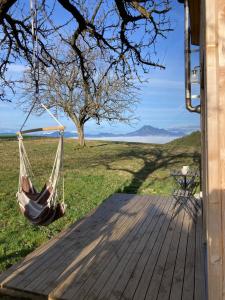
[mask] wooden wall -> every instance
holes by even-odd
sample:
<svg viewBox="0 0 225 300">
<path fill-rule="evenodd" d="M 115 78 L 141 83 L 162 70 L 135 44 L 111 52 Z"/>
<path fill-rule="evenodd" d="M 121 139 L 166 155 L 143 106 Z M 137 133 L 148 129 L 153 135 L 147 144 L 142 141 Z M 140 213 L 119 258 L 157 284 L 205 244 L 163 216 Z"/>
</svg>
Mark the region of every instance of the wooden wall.
<svg viewBox="0 0 225 300">
<path fill-rule="evenodd" d="M 203 139 L 203 170 L 205 217 L 207 249 L 208 281 L 208 292 L 209 300 L 218 300 L 225 299 L 225 0 L 201 0 L 201 60 L 203 76 L 202 91 L 202 117 Z"/>
<path fill-rule="evenodd" d="M 200 24 L 200 0 L 189 0 L 189 6 L 191 17 L 190 24 L 192 33 L 191 40 L 192 44 L 195 45 L 199 45 L 200 29 L 199 22 Z"/>
</svg>

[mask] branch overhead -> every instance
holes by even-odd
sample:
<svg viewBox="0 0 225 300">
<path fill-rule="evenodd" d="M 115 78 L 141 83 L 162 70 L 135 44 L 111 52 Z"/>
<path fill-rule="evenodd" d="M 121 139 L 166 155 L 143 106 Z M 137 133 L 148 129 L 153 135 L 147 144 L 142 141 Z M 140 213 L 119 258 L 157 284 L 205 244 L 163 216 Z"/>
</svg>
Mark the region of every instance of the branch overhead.
<svg viewBox="0 0 225 300">
<path fill-rule="evenodd" d="M 50 67 L 57 68 L 61 61 L 55 59 L 54 50 L 56 47 L 56 41 L 59 38 L 73 50 L 74 57 L 78 58 L 84 82 L 87 88 L 93 81 L 93 77 L 88 67 L 88 58 L 84 49 L 88 49 L 92 52 L 97 51 L 102 63 L 108 67 L 105 70 L 105 77 L 109 72 L 113 71 L 117 77 L 122 79 L 126 77 L 138 76 L 139 72 L 148 71 L 150 67 L 154 67 L 165 68 L 160 62 L 155 50 L 157 39 L 164 38 L 171 29 L 169 20 L 170 0 L 68 0 L 56 0 L 52 1 L 42 0 L 38 0 L 38 43 L 40 64 L 44 67 Z M 32 36 L 30 14 L 26 0 L 2 0 L 0 4 L 0 33 L 2 37 L 0 44 L 0 77 L 7 85 L 7 68 L 9 64 L 18 61 L 32 66 Z M 58 15 L 59 10 L 63 20 L 59 20 Z"/>
</svg>

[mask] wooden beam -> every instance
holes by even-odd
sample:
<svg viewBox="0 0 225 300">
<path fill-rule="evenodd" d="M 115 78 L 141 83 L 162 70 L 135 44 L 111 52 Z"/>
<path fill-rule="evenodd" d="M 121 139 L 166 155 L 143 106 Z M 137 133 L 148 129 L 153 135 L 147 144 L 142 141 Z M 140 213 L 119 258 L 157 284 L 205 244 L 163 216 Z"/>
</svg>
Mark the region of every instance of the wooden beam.
<svg viewBox="0 0 225 300">
<path fill-rule="evenodd" d="M 200 45 L 200 24 L 201 20 L 200 13 L 200 4 L 201 0 L 188 0 L 190 13 L 190 19 L 191 37 L 191 41 L 193 45 Z M 178 0 L 178 2 L 184 4 L 185 1 L 183 0 Z"/>
<path fill-rule="evenodd" d="M 202 95 L 202 102 L 204 103 L 203 114 L 203 122 L 205 131 L 203 157 L 207 160 L 204 164 L 204 195 L 206 202 L 206 223 L 207 253 L 208 277 L 208 296 L 209 300 L 215 299 L 220 300 L 225 299 L 225 284 L 224 280 L 225 274 L 225 183 L 225 85 L 225 16 L 225 4 L 224 0 L 202 0 L 201 4 L 204 9 L 201 14 L 204 23 L 201 27 L 202 34 L 201 47 L 201 52 L 204 59 L 204 68 L 202 72 L 204 79 L 204 83 Z"/>
<path fill-rule="evenodd" d="M 191 41 L 193 45 L 199 45 L 200 43 L 200 0 L 189 0 L 190 17 L 191 35 Z"/>
<path fill-rule="evenodd" d="M 219 116 L 220 117 L 219 122 L 220 147 L 220 160 L 221 192 L 221 221 L 222 229 L 221 227 L 222 234 L 220 243 L 222 248 L 222 265 L 223 269 L 222 286 L 222 298 L 225 299 L 225 218 L 225 158 L 225 138 L 224 134 L 225 126 L 225 4 L 224 0 L 218 0 L 217 7 L 217 27 L 218 51 L 218 60 L 217 78 L 218 76 L 217 86 L 219 98 L 218 100 L 219 102 L 218 108 L 220 113 Z"/>
<path fill-rule="evenodd" d="M 22 131 L 17 132 L 17 135 L 22 134 L 37 132 L 46 131 L 64 131 L 65 129 L 65 127 L 63 126 L 49 126 L 51 127 L 46 127 L 38 128 L 30 129 Z"/>
</svg>

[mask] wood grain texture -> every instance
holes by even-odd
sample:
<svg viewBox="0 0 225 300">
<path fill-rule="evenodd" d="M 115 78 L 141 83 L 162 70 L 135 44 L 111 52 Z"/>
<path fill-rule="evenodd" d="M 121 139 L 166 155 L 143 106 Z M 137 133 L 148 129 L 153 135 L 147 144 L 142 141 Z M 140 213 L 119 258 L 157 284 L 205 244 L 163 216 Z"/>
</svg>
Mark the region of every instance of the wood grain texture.
<svg viewBox="0 0 225 300">
<path fill-rule="evenodd" d="M 17 135 L 22 134 L 32 133 L 35 132 L 50 131 L 64 131 L 65 129 L 65 127 L 63 126 L 48 126 L 50 127 L 45 127 L 30 129 L 17 132 Z"/>
<path fill-rule="evenodd" d="M 205 222 L 207 242 L 208 284 L 208 294 L 209 300 L 214 299 L 220 300 L 225 299 L 225 252 L 224 248 L 225 226 L 224 217 L 225 219 L 225 207 L 224 203 L 225 199 L 225 141 L 224 137 L 225 127 L 225 31 L 225 2 L 221 0 L 202 0 L 202 16 L 204 19 L 202 30 L 201 51 L 204 59 L 205 67 L 203 71 L 204 77 L 204 88 L 202 94 L 202 99 L 205 103 L 204 115 L 203 116 L 205 123 L 204 127 L 206 131 L 203 146 L 204 157 L 207 161 L 203 177 L 204 187 L 204 195 L 207 202 L 206 207 L 206 217 Z"/>
<path fill-rule="evenodd" d="M 201 0 L 189 0 L 190 10 L 190 14 L 191 32 L 191 41 L 193 45 L 199 45 L 200 43 L 200 4 Z"/>
<path fill-rule="evenodd" d="M 205 300 L 205 285 L 204 252 L 202 245 L 202 215 L 198 218 L 196 226 L 183 209 L 175 218 L 172 219 L 174 199 L 158 196 L 145 196 L 121 194 L 115 194 L 97 208 L 94 212 L 65 231 L 32 253 L 20 263 L 3 273 L 0 278 L 0 293 L 31 299 L 99 299 L 115 300 L 120 299 L 143 299 L 173 300 L 182 299 Z"/>
</svg>

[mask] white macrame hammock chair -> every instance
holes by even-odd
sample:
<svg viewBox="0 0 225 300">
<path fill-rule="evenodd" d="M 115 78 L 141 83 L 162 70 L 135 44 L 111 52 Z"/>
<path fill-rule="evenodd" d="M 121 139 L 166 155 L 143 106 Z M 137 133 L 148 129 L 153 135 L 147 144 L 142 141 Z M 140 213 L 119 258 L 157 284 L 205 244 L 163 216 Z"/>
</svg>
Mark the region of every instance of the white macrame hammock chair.
<svg viewBox="0 0 225 300">
<path fill-rule="evenodd" d="M 63 216 L 65 212 L 66 207 L 64 201 L 64 178 L 62 178 L 63 183 L 62 186 L 62 200 L 60 203 L 59 198 L 58 187 L 60 176 L 62 172 L 63 160 L 63 136 L 61 133 L 59 140 L 55 158 L 51 174 L 47 182 L 41 191 L 42 192 L 37 192 L 32 182 L 33 175 L 30 163 L 24 146 L 22 134 L 18 134 L 19 150 L 20 167 L 19 176 L 19 186 L 17 194 L 17 199 L 21 210 L 25 217 L 27 217 L 30 222 L 35 225 L 48 225 L 57 219 Z"/>
<path fill-rule="evenodd" d="M 32 71 L 35 84 L 35 92 L 34 94 L 35 100 L 29 112 L 18 133 L 20 166 L 19 177 L 19 186 L 17 194 L 17 198 L 20 208 L 24 215 L 28 218 L 30 222 L 36 225 L 48 225 L 57 219 L 63 216 L 65 212 L 64 195 L 64 179 L 62 175 L 63 182 L 62 186 L 63 194 L 61 203 L 59 200 L 59 195 L 58 190 L 60 175 L 64 173 L 62 172 L 63 166 L 63 133 L 65 128 L 49 110 L 44 104 L 40 102 L 39 97 L 39 58 L 37 22 L 38 0 L 30 0 L 32 37 L 33 45 Z M 60 136 L 54 163 L 50 177 L 41 191 L 37 192 L 32 182 L 32 172 L 30 163 L 23 142 L 23 134 L 41 131 L 50 131 L 48 130 L 54 131 L 56 130 L 60 132 Z M 22 131 L 22 130 L 26 123 L 36 104 L 40 105 L 58 124 L 60 126 L 56 126 L 44 128 L 39 128 Z"/>
</svg>

